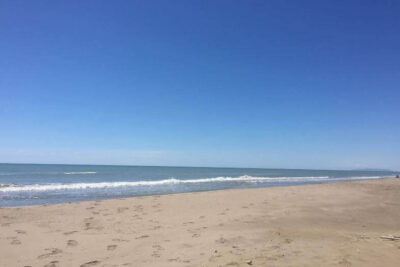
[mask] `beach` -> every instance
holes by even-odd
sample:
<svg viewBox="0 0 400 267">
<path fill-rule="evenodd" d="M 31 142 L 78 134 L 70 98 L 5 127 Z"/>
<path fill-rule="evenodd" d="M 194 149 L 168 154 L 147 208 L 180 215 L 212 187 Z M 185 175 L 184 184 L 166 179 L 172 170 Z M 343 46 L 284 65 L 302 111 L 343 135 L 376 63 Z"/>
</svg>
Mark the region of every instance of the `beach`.
<svg viewBox="0 0 400 267">
<path fill-rule="evenodd" d="M 44 266 L 48 267 L 69 266 L 251 266 L 398 266 L 400 259 L 400 241 L 394 237 L 400 236 L 400 179 L 390 178 L 374 180 L 263 188 L 241 189 L 150 196 L 98 201 L 91 201 L 42 206 L 4 207 L 0 209 L 0 266 Z"/>
</svg>

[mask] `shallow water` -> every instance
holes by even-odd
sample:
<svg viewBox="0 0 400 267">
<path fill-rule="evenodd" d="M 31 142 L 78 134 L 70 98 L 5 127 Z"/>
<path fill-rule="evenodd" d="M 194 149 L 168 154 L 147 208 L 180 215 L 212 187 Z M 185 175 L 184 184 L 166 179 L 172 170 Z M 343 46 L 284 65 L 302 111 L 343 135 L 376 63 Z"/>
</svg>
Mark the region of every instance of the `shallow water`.
<svg viewBox="0 0 400 267">
<path fill-rule="evenodd" d="M 335 182 L 351 180 L 378 179 L 385 177 L 393 177 L 398 173 L 385 171 L 348 171 L 314 170 L 274 169 L 231 168 L 185 167 L 122 166 L 80 165 L 53 165 L 31 164 L 0 164 L 0 206 L 13 206 L 50 204 L 80 201 L 105 199 L 147 195 L 203 191 L 237 188 L 248 188 L 291 185 Z"/>
</svg>

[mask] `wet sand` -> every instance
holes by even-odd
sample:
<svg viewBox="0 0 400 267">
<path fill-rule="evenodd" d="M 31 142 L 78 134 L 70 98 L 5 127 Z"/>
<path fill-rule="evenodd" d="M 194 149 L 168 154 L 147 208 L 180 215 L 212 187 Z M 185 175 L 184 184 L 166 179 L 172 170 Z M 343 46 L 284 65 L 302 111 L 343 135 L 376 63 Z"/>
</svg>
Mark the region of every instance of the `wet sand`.
<svg viewBox="0 0 400 267">
<path fill-rule="evenodd" d="M 251 266 L 400 266 L 400 241 L 395 238 L 400 235 L 400 179 L 382 179 L 376 180 L 314 185 L 234 190 L 142 197 L 103 201 L 0 209 L 0 266 L 44 266 L 48 267 L 69 266 Z"/>
</svg>

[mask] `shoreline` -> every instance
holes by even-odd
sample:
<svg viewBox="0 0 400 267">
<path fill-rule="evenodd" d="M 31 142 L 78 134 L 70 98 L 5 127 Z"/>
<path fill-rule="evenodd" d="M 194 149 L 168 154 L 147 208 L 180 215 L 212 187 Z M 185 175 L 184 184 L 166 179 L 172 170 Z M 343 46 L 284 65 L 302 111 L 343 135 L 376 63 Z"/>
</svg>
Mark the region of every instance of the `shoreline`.
<svg viewBox="0 0 400 267">
<path fill-rule="evenodd" d="M 382 240 L 381 236 L 400 236 L 400 180 L 395 178 L 382 179 L 243 189 L 229 189 L 210 191 L 167 194 L 46 205 L 7 207 L 0 207 L 0 266 L 147 266 L 247 266 L 251 264 L 255 266 L 378 266 L 396 266 L 400 259 L 400 241 Z"/>
<path fill-rule="evenodd" d="M 36 207 L 49 206 L 69 204 L 79 203 L 108 201 L 124 199 L 138 198 L 147 197 L 158 196 L 175 195 L 184 194 L 203 193 L 219 191 L 242 190 L 267 189 L 265 188 L 286 187 L 309 186 L 315 185 L 326 184 L 344 183 L 351 182 L 377 180 L 392 179 L 396 179 L 395 175 L 388 177 L 374 178 L 355 180 L 332 181 L 326 182 L 314 182 L 301 184 L 287 185 L 271 185 L 262 187 L 246 188 L 235 188 L 219 189 L 215 189 L 200 191 L 179 192 L 160 194 L 139 195 L 115 198 L 108 198 L 92 200 L 87 200 L 64 202 L 60 203 L 38 204 L 33 204 L 10 206 L 0 206 L 0 209 L 8 208 L 29 207 Z"/>
</svg>

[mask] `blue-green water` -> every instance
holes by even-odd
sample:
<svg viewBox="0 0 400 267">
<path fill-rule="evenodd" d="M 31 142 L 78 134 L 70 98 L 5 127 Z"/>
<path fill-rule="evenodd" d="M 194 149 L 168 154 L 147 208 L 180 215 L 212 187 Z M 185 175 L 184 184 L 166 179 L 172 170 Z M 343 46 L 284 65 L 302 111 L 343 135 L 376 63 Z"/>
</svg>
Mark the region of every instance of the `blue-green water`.
<svg viewBox="0 0 400 267">
<path fill-rule="evenodd" d="M 398 173 L 385 171 L 343 171 L 319 170 L 269 169 L 237 168 L 178 167 L 125 166 L 73 165 L 10 164 L 0 164 L 0 206 L 12 206 L 49 204 L 125 197 L 147 195 L 203 191 L 237 188 L 247 188 L 335 182 L 351 180 L 376 179 L 387 177 L 394 177 Z"/>
</svg>

